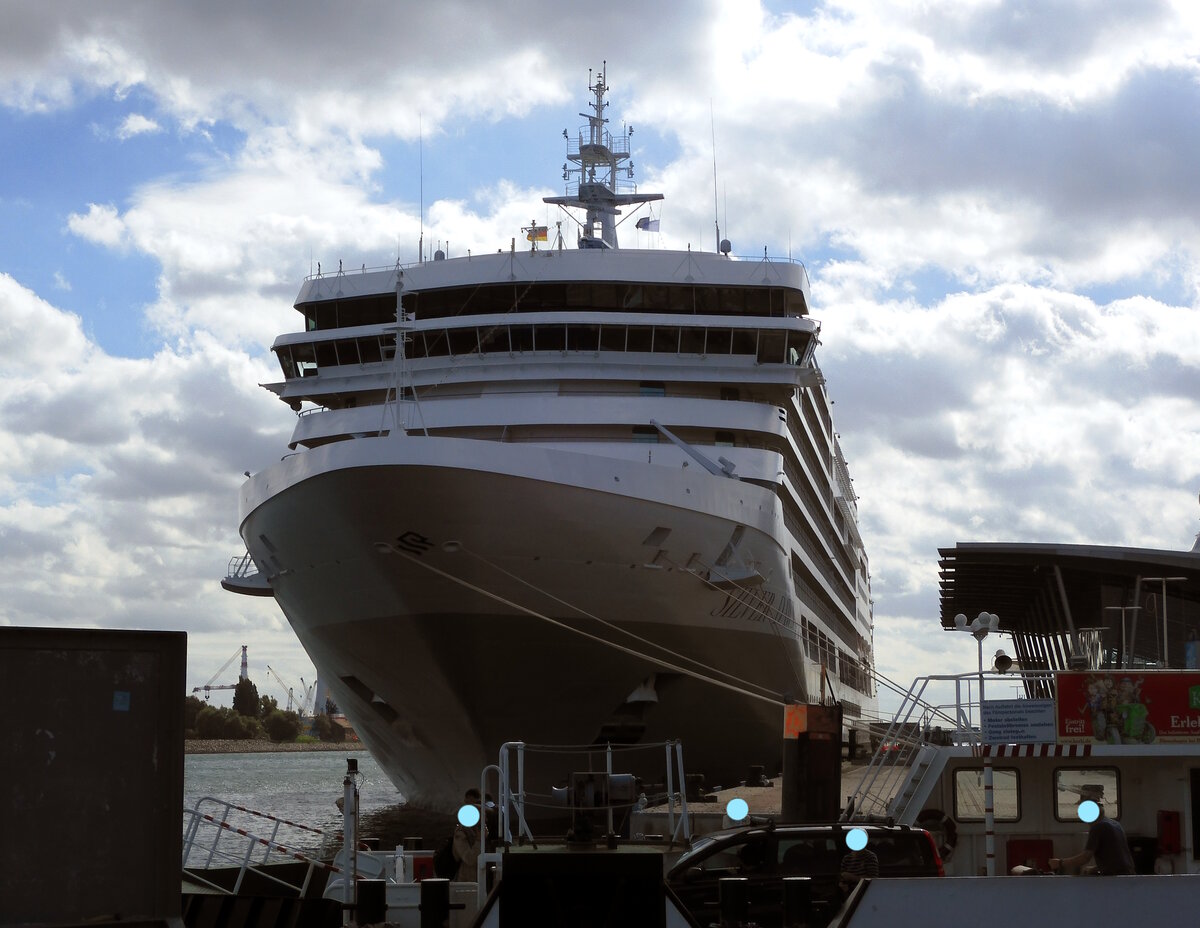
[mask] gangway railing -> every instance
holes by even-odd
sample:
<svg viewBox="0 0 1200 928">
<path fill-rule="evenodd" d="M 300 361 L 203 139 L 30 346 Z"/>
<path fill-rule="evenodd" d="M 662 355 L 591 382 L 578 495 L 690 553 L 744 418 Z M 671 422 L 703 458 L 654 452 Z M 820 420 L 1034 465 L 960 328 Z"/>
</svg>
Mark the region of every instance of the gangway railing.
<svg viewBox="0 0 1200 928">
<path fill-rule="evenodd" d="M 182 866 L 188 879 L 221 893 L 237 895 L 250 870 L 257 876 L 301 896 L 305 895 L 316 872 L 343 873 L 342 868 L 320 859 L 340 843 L 340 836 L 206 795 L 198 800 L 193 808 L 183 810 L 184 833 L 182 853 Z M 301 861 L 307 865 L 301 882 L 294 882 L 272 872 L 262 865 L 286 861 Z M 232 888 L 205 877 L 205 871 L 218 868 L 236 868 L 238 872 Z M 247 818 L 264 822 L 261 833 L 240 826 L 248 823 Z M 293 839 L 291 844 L 283 844 L 279 838 Z"/>
<path fill-rule="evenodd" d="M 972 699 L 972 687 L 987 680 L 1023 683 L 1026 692 L 1053 692 L 1053 673 L 1039 670 L 935 675 L 916 678 L 902 698 L 901 704 L 882 736 L 855 793 L 850 797 L 842 814 L 842 821 L 881 820 L 911 823 L 927 798 L 945 762 L 945 753 L 941 748 L 969 746 L 975 752 L 982 748 L 982 701 Z M 954 701 L 934 704 L 930 695 L 946 686 L 953 687 Z"/>
</svg>

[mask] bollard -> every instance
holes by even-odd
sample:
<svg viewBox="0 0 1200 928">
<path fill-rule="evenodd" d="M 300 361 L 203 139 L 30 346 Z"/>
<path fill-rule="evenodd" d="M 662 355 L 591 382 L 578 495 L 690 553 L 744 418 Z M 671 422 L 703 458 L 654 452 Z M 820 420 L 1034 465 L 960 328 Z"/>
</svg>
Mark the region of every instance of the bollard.
<svg viewBox="0 0 1200 928">
<path fill-rule="evenodd" d="M 361 879 L 357 885 L 357 895 L 358 899 L 355 914 L 355 921 L 358 926 L 380 924 L 386 921 L 387 910 L 386 895 L 386 881 L 382 879 Z"/>
<path fill-rule="evenodd" d="M 789 876 L 783 878 L 783 928 L 791 928 L 808 924 L 811 911 L 811 878 L 804 876 Z"/>
<path fill-rule="evenodd" d="M 421 881 L 420 886 L 420 928 L 440 928 L 448 922 L 450 907 L 450 880 L 443 878 L 428 878 Z"/>
<path fill-rule="evenodd" d="M 749 880 L 744 877 L 725 877 L 718 880 L 719 897 L 719 909 L 720 925 L 725 926 L 736 926 L 745 921 L 748 905 L 748 894 Z"/>
</svg>

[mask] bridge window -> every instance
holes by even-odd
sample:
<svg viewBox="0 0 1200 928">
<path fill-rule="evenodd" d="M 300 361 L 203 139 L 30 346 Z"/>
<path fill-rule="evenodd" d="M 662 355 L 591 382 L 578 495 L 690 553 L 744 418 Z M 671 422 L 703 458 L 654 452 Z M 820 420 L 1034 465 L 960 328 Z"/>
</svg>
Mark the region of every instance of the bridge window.
<svg viewBox="0 0 1200 928">
<path fill-rule="evenodd" d="M 318 342 L 315 347 L 318 368 L 328 368 L 337 366 L 337 356 L 335 345 L 331 342 Z"/>
<path fill-rule="evenodd" d="M 381 358 L 380 343 L 378 338 L 374 337 L 358 339 L 358 347 L 361 363 L 365 364 L 379 362 Z"/>
<path fill-rule="evenodd" d="M 533 330 L 531 326 L 510 326 L 511 351 L 515 353 L 520 353 L 533 350 Z"/>
<path fill-rule="evenodd" d="M 600 346 L 602 351 L 614 351 L 621 352 L 625 351 L 626 339 L 626 326 L 604 326 L 601 330 L 601 339 Z"/>
<path fill-rule="evenodd" d="M 778 330 L 764 330 L 759 333 L 759 339 L 757 359 L 759 363 L 772 363 L 776 364 L 785 362 L 785 353 L 786 333 Z"/>
<path fill-rule="evenodd" d="M 631 352 L 651 352 L 653 348 L 653 329 L 648 326 L 631 326 L 628 330 L 626 351 Z"/>
<path fill-rule="evenodd" d="M 757 353 L 757 338 L 758 332 L 755 330 L 734 330 L 733 335 L 733 342 L 732 353 L 737 354 L 746 354 L 753 355 Z"/>
<path fill-rule="evenodd" d="M 594 352 L 598 350 L 600 328 L 594 325 L 570 325 L 568 329 L 568 349 L 574 351 Z"/>
<path fill-rule="evenodd" d="M 732 333 L 730 329 L 709 329 L 708 333 L 706 351 L 708 355 L 723 355 L 731 353 L 732 337 Z"/>
<path fill-rule="evenodd" d="M 681 330 L 679 352 L 685 354 L 692 354 L 699 355 L 704 353 L 705 337 L 705 330 L 702 328 L 694 328 L 686 327 Z"/>
<path fill-rule="evenodd" d="M 339 341 L 335 344 L 338 362 L 341 365 L 360 364 L 359 357 L 357 340 L 353 339 Z"/>
<path fill-rule="evenodd" d="M 679 328 L 673 327 L 656 326 L 654 330 L 653 342 L 654 346 L 653 351 L 661 353 L 677 353 L 679 349 Z"/>
<path fill-rule="evenodd" d="M 535 350 L 540 351 L 564 351 L 566 347 L 566 333 L 564 324 L 557 323 L 555 324 L 540 325 L 535 327 Z"/>
</svg>

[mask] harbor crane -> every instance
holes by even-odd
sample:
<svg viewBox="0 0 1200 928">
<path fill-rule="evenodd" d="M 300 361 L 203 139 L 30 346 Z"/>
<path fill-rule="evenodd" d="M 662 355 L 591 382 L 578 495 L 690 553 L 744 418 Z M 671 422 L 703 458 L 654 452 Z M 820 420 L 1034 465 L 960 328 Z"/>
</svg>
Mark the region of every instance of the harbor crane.
<svg viewBox="0 0 1200 928">
<path fill-rule="evenodd" d="M 239 682 L 248 678 L 248 667 L 247 646 L 242 644 L 240 651 L 236 651 L 209 680 L 205 685 L 193 688 L 193 694 L 203 691 L 205 701 L 209 700 L 210 692 L 214 690 L 227 690 L 236 689 L 237 683 L 232 684 L 216 685 L 215 680 L 220 677 L 240 654 L 241 660 Z"/>
<path fill-rule="evenodd" d="M 300 715 L 305 716 L 314 714 L 312 705 L 316 688 L 316 680 L 311 684 L 306 684 L 304 678 L 300 677 L 300 682 L 303 695 L 303 699 L 299 711 Z"/>
<path fill-rule="evenodd" d="M 292 711 L 295 698 L 294 688 L 286 683 L 274 669 L 270 665 L 266 665 L 266 672 L 286 691 L 287 699 L 286 711 Z"/>
</svg>

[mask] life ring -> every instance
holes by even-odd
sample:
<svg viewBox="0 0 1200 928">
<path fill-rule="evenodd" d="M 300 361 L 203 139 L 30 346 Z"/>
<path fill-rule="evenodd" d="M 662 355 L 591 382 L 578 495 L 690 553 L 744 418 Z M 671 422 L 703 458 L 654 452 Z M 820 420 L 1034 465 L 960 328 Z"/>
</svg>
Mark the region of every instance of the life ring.
<svg viewBox="0 0 1200 928">
<path fill-rule="evenodd" d="M 942 861 L 947 862 L 953 853 L 957 840 L 957 829 L 954 820 L 939 809 L 925 809 L 917 816 L 916 825 L 930 832 Z"/>
</svg>

